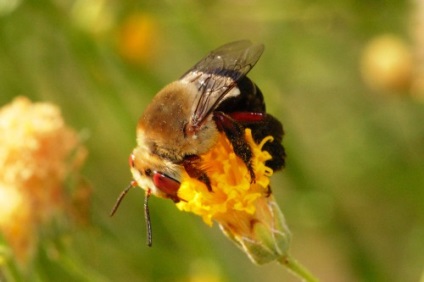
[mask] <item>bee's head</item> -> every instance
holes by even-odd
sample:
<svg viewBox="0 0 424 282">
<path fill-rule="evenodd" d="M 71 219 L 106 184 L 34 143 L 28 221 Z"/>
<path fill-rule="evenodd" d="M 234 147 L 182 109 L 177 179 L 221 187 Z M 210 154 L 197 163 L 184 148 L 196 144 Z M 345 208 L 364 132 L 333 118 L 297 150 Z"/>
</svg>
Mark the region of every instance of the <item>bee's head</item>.
<svg viewBox="0 0 424 282">
<path fill-rule="evenodd" d="M 138 186 L 156 196 L 164 198 L 169 198 L 175 201 L 179 201 L 177 194 L 180 184 L 179 180 L 180 176 L 180 166 L 176 165 L 169 161 L 165 160 L 154 154 L 150 153 L 146 147 L 142 146 L 137 146 L 133 151 L 129 158 L 130 169 L 134 180 Z"/>
</svg>

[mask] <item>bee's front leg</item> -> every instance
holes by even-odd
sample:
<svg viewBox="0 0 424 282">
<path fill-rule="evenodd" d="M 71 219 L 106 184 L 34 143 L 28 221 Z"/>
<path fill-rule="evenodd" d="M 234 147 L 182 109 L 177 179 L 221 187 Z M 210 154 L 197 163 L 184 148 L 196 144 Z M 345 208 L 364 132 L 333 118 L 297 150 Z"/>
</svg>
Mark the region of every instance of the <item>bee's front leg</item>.
<svg viewBox="0 0 424 282">
<path fill-rule="evenodd" d="M 211 183 L 209 178 L 205 172 L 199 168 L 200 157 L 196 155 L 189 155 L 185 156 L 183 161 L 183 165 L 186 171 L 189 175 L 191 177 L 197 179 L 202 182 L 207 186 L 208 191 L 212 191 Z"/>
</svg>

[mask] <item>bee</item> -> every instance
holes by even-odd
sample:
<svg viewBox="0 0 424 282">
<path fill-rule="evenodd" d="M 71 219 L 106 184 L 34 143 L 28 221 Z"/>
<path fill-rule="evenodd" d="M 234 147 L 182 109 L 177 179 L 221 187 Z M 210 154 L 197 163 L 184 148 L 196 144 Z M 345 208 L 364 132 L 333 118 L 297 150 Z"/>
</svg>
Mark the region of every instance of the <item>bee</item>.
<svg viewBox="0 0 424 282">
<path fill-rule="evenodd" d="M 175 202 L 184 201 L 178 195 L 182 171 L 186 171 L 189 176 L 203 182 L 211 193 L 213 193 L 209 177 L 200 165 L 200 155 L 206 153 L 216 144 L 219 134 L 224 133 L 232 145 L 235 154 L 241 159 L 248 169 L 252 183 L 255 182 L 255 174 L 251 164 L 252 151 L 244 137 L 245 128 L 250 128 L 255 142 L 259 142 L 265 137 L 271 135 L 275 140 L 265 144 L 264 149 L 272 155 L 272 159 L 267 161 L 266 165 L 275 171 L 281 169 L 285 163 L 285 152 L 282 145 L 283 127 L 279 121 L 267 113 L 262 92 L 246 75 L 255 65 L 264 51 L 264 45 L 243 40 L 226 44 L 214 50 L 203 58 L 176 81 L 169 84 L 157 93 L 140 118 L 137 125 L 137 145 L 130 156 L 129 165 L 134 179 L 118 198 L 112 210 L 111 215 L 115 213 L 120 203 L 130 188 L 138 186 L 146 191 L 144 208 L 148 234 L 148 245 L 152 246 L 151 233 L 151 226 L 148 205 L 148 199 L 151 194 L 159 197 L 171 199 Z"/>
</svg>

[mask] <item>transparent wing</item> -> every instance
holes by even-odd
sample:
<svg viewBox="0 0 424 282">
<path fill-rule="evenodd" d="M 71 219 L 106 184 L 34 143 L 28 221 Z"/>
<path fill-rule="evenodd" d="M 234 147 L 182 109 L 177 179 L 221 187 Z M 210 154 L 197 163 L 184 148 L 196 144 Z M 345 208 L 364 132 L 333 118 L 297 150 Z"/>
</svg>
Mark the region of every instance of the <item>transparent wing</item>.
<svg viewBox="0 0 424 282">
<path fill-rule="evenodd" d="M 205 57 L 181 77 L 182 81 L 194 84 L 198 90 L 198 93 L 191 111 L 191 119 L 188 125 L 191 131 L 196 132 L 202 125 L 210 115 L 225 98 L 240 93 L 231 92 L 237 81 L 244 77 L 253 67 L 263 53 L 264 47 L 262 44 L 252 44 L 250 41 L 245 40 L 229 43 L 218 48 Z"/>
</svg>

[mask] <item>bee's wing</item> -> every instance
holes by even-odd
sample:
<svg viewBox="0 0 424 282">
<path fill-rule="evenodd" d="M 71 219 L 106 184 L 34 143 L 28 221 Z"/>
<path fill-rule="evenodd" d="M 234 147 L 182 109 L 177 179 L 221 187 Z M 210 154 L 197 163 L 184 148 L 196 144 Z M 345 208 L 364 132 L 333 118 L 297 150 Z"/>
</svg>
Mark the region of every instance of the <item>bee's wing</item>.
<svg viewBox="0 0 424 282">
<path fill-rule="evenodd" d="M 187 83 L 193 83 L 199 90 L 191 111 L 191 117 L 189 125 L 192 130 L 196 131 L 217 107 L 221 101 L 228 97 L 234 96 L 240 94 L 231 91 L 235 86 L 237 81 L 244 77 L 254 66 L 263 52 L 264 48 L 263 44 L 252 44 L 250 41 L 245 40 L 229 43 L 218 48 L 205 57 L 181 77 L 181 80 Z"/>
</svg>

